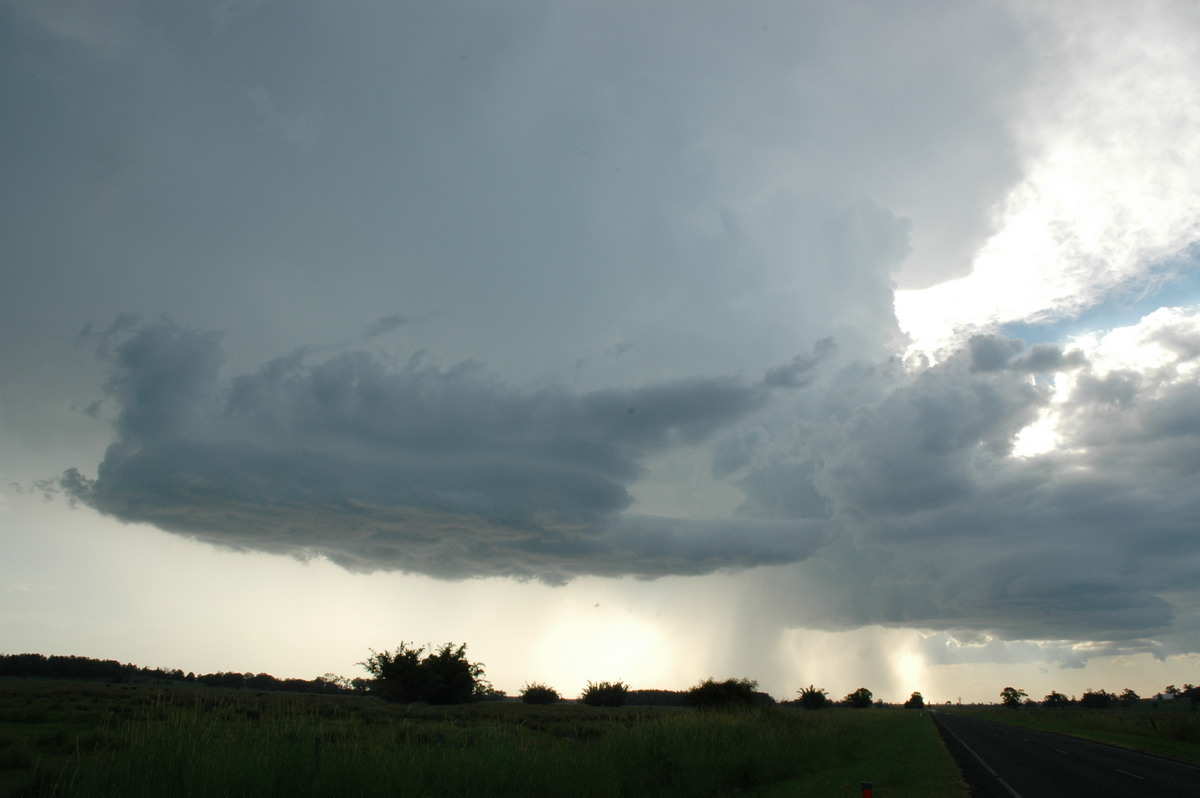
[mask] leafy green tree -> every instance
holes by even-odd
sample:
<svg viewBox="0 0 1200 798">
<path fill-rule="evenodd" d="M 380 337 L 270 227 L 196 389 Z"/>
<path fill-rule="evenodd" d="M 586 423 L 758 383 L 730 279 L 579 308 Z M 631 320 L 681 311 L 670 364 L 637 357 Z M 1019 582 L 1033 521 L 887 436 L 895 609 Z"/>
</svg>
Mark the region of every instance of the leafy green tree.
<svg viewBox="0 0 1200 798">
<path fill-rule="evenodd" d="M 466 703 L 477 699 L 485 688 L 482 665 L 470 662 L 466 657 L 466 643 L 457 646 L 447 643 L 421 661 L 421 668 L 425 673 L 425 701 L 431 704 L 444 705 Z"/>
<path fill-rule="evenodd" d="M 1020 707 L 1027 694 L 1024 690 L 1010 686 L 1003 688 L 1000 694 L 1004 706 L 1015 709 Z"/>
<path fill-rule="evenodd" d="M 476 687 L 474 700 L 481 701 L 503 701 L 509 699 L 506 691 L 496 688 L 488 682 L 481 680 Z"/>
<path fill-rule="evenodd" d="M 1135 706 L 1140 700 L 1140 696 L 1135 691 L 1130 688 L 1125 688 L 1121 694 L 1117 698 L 1117 700 L 1122 706 L 1129 707 Z"/>
<path fill-rule="evenodd" d="M 402 703 L 425 700 L 425 673 L 421 668 L 423 647 L 412 647 L 407 643 L 401 643 L 394 652 L 385 651 L 379 652 L 370 649 L 372 656 L 365 661 L 358 664 L 366 669 L 372 677 L 369 687 L 370 692 L 387 700 Z"/>
<path fill-rule="evenodd" d="M 553 688 L 537 682 L 530 684 L 526 684 L 522 689 L 520 695 L 523 702 L 527 704 L 540 705 L 547 705 L 555 703 L 560 700 L 560 696 L 557 691 Z"/>
<path fill-rule="evenodd" d="M 810 685 L 798 691 L 799 698 L 799 702 L 805 709 L 818 709 L 826 707 L 830 703 L 827 691 L 810 684 Z"/>
<path fill-rule="evenodd" d="M 864 687 L 861 687 L 843 697 L 843 702 L 854 708 L 867 708 L 872 705 L 873 697 L 873 692 Z"/>
<path fill-rule="evenodd" d="M 1083 693 L 1079 703 L 1084 707 L 1094 709 L 1104 709 L 1113 706 L 1117 700 L 1117 696 L 1102 689 L 1095 691 L 1089 689 Z"/>
<path fill-rule="evenodd" d="M 1066 696 L 1056 691 L 1052 691 L 1051 693 L 1046 695 L 1041 702 L 1043 707 L 1051 709 L 1062 708 L 1068 707 L 1072 701 Z"/>
<path fill-rule="evenodd" d="M 920 692 L 913 692 L 908 700 L 902 705 L 906 708 L 914 708 L 923 709 L 925 705 L 924 698 Z"/>
<path fill-rule="evenodd" d="M 625 704 L 630 687 L 623 682 L 610 682 L 606 681 L 597 683 L 589 681 L 580 698 L 582 702 L 590 706 L 603 707 L 617 707 Z"/>
<path fill-rule="evenodd" d="M 490 691 L 490 685 L 483 679 L 483 665 L 470 662 L 466 656 L 466 645 L 445 644 L 427 655 L 424 648 L 403 643 L 393 652 L 378 652 L 371 650 L 372 656 L 360 664 L 374 677 L 369 684 L 370 692 L 391 701 L 406 703 L 419 701 L 435 704 L 456 704 L 469 702 L 482 697 Z"/>
<path fill-rule="evenodd" d="M 718 683 L 710 677 L 686 692 L 685 701 L 688 706 L 700 708 L 724 708 L 747 707 L 755 705 L 759 699 L 757 692 L 758 685 L 756 681 L 744 678 L 738 679 L 730 678 Z"/>
</svg>

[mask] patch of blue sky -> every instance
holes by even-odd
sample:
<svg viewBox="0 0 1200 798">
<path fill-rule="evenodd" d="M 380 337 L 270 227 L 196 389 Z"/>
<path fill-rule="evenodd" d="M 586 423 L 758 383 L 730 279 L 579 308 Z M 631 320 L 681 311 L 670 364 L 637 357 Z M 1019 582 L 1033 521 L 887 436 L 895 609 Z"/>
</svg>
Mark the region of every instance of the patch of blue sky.
<svg viewBox="0 0 1200 798">
<path fill-rule="evenodd" d="M 1200 307 L 1200 242 L 1194 242 L 1175 257 L 1162 262 L 1145 279 L 1124 284 L 1111 291 L 1103 300 L 1074 316 L 1037 321 L 1014 322 L 1000 326 L 1000 333 L 1011 338 L 1020 339 L 1030 344 L 1064 341 L 1083 334 L 1106 331 L 1135 324 L 1147 315 L 1162 307 Z"/>
</svg>

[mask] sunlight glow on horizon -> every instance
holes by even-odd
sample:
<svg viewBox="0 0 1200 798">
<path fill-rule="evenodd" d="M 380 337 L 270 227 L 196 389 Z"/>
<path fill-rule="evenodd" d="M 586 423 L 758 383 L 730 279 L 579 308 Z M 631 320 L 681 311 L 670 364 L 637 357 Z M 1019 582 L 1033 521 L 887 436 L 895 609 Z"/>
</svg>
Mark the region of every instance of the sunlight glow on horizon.
<svg viewBox="0 0 1200 798">
<path fill-rule="evenodd" d="M 581 607 L 576 603 L 562 609 L 540 634 L 535 660 L 542 664 L 547 677 L 529 680 L 547 682 L 565 697 L 575 697 L 589 681 L 626 681 L 634 689 L 656 686 L 668 678 L 672 648 L 658 627 L 646 621 L 593 607 Z"/>
</svg>

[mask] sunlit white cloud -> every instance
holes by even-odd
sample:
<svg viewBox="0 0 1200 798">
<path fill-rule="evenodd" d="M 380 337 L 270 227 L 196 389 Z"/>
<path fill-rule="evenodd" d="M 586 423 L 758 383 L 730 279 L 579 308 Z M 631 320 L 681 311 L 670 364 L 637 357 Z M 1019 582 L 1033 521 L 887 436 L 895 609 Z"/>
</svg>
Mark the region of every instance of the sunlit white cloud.
<svg viewBox="0 0 1200 798">
<path fill-rule="evenodd" d="M 933 351 L 972 331 L 987 330 L 1008 322 L 1069 318 L 1100 302 L 1114 290 L 1134 281 L 1154 283 L 1169 276 L 1170 259 L 1200 237 L 1200 191 L 1190 176 L 1200 171 L 1200 141 L 1190 133 L 1200 127 L 1200 74 L 1193 68 L 1200 17 L 1189 4 L 1159 3 L 1139 7 L 1102 4 L 1036 4 L 1025 12 L 1050 37 L 1036 85 L 1029 90 L 1022 113 L 1016 117 L 1025 176 L 994 209 L 997 230 L 973 257 L 970 275 L 930 288 L 898 292 L 896 304 L 902 327 L 913 336 L 915 348 Z"/>
</svg>

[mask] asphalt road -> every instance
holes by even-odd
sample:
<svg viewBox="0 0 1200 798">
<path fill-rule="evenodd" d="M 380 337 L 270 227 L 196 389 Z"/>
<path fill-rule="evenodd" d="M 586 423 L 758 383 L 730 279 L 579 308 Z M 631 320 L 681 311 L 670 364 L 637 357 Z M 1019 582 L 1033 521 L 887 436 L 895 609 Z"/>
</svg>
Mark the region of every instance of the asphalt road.
<svg viewBox="0 0 1200 798">
<path fill-rule="evenodd" d="M 962 770 L 975 798 L 1173 798 L 1197 798 L 1200 794 L 1200 768 L 1093 742 L 943 711 L 933 713 L 933 718 L 951 754 Z"/>
</svg>

